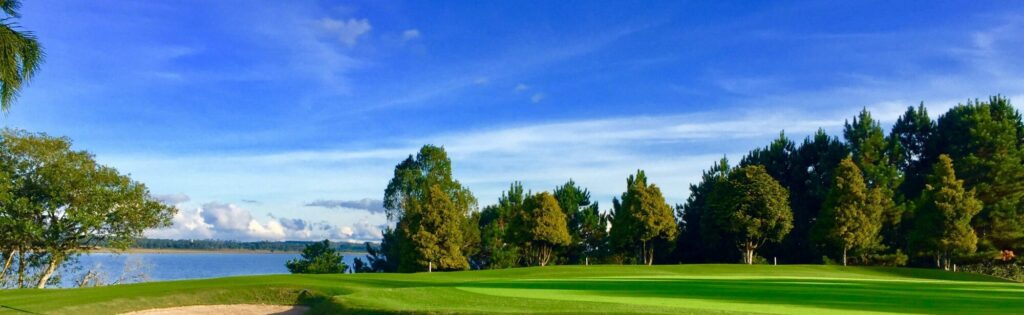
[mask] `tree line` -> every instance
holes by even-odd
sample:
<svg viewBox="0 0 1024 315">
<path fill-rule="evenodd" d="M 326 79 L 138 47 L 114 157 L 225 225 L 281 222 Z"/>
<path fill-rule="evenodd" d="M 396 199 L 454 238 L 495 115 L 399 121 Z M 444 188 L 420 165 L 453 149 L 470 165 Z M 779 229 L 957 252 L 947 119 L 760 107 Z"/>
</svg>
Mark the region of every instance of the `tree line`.
<svg viewBox="0 0 1024 315">
<path fill-rule="evenodd" d="M 475 196 L 451 175 L 451 161 L 442 147 L 427 145 L 397 165 L 385 193 L 384 204 L 393 227 L 386 228 L 381 246 L 367 245 L 367 260 L 356 260 L 357 271 L 395 271 L 402 272 L 496 268 L 560 264 L 621 263 L 631 264 L 740 262 L 745 263 L 824 263 L 951 268 L 956 264 L 1013 260 L 1024 239 L 1024 126 L 1019 113 L 1004 96 L 961 103 L 933 120 L 924 104 L 906 109 L 887 133 L 866 108 L 845 123 L 841 135 L 830 135 L 821 129 L 798 144 L 782 132 L 774 141 L 743 156 L 735 166 L 724 156 L 703 173 L 700 181 L 690 185 L 686 203 L 669 206 L 661 190 L 640 170 L 626 179 L 625 191 L 603 212 L 587 190 L 571 180 L 547 192 L 524 191 L 521 182 L 513 182 L 494 204 L 479 208 Z"/>
</svg>

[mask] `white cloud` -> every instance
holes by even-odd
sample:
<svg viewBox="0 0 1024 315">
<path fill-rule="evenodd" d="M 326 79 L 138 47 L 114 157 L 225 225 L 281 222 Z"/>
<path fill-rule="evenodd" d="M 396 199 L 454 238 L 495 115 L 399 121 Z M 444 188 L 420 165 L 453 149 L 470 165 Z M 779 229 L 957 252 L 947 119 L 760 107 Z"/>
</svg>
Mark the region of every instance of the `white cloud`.
<svg viewBox="0 0 1024 315">
<path fill-rule="evenodd" d="M 408 41 L 416 39 L 418 39 L 421 35 L 420 31 L 417 29 L 409 29 L 402 32 L 402 41 Z"/>
<path fill-rule="evenodd" d="M 261 221 L 254 218 L 249 211 L 232 204 L 211 202 L 194 209 L 180 209 L 172 220 L 172 227 L 150 230 L 146 232 L 146 237 L 177 239 L 225 239 L 249 241 L 260 240 L 280 241 L 285 240 L 314 240 L 329 239 L 337 241 L 372 241 L 381 239 L 380 226 L 374 226 L 366 220 L 361 220 L 352 225 L 334 225 L 324 221 L 313 222 L 298 218 L 278 218 L 271 215 L 269 219 Z"/>
<path fill-rule="evenodd" d="M 319 21 L 320 27 L 324 30 L 336 35 L 339 40 L 350 47 L 356 45 L 358 38 L 363 35 L 371 31 L 372 27 L 367 19 L 357 19 L 339 20 L 328 18 L 324 18 Z"/>
<path fill-rule="evenodd" d="M 531 102 L 534 103 L 538 103 L 544 99 L 545 98 L 545 94 L 543 93 L 536 93 L 531 96 Z"/>
<path fill-rule="evenodd" d="M 515 86 L 514 91 L 518 93 L 521 92 L 527 91 L 529 88 L 528 86 L 522 83 L 520 83 Z"/>
</svg>

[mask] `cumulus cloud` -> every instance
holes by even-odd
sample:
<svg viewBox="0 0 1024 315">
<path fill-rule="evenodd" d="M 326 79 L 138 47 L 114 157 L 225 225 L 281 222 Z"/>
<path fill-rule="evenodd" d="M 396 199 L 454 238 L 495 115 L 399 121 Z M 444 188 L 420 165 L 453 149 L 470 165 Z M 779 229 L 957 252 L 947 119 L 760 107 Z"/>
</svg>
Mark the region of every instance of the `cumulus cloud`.
<svg viewBox="0 0 1024 315">
<path fill-rule="evenodd" d="M 405 30 L 402 34 L 402 40 L 404 41 L 408 41 L 416 39 L 420 37 L 421 35 L 419 30 L 417 29 L 407 29 L 409 30 Z"/>
<path fill-rule="evenodd" d="M 367 19 L 357 19 L 339 20 L 328 18 L 322 18 L 319 22 L 320 27 L 324 30 L 333 34 L 343 43 L 350 47 L 356 45 L 358 38 L 371 31 L 372 27 Z"/>
<path fill-rule="evenodd" d="M 152 197 L 163 203 L 167 205 L 176 205 L 184 203 L 190 201 L 190 197 L 183 193 L 177 193 L 175 194 L 163 194 L 153 195 Z"/>
<path fill-rule="evenodd" d="M 172 227 L 150 230 L 146 232 L 146 237 L 177 239 L 225 239 L 249 241 L 258 240 L 280 241 L 285 240 L 316 240 L 329 239 L 337 241 L 375 241 L 381 238 L 381 227 L 375 226 L 364 220 L 352 225 L 337 225 L 324 221 L 313 222 L 302 218 L 280 218 L 272 216 L 267 220 L 256 220 L 249 211 L 234 204 L 211 202 L 194 209 L 180 209 L 172 220 Z"/>
<path fill-rule="evenodd" d="M 305 204 L 305 206 L 312 207 L 337 208 L 364 210 L 374 214 L 381 214 L 385 212 L 382 200 L 366 198 L 358 200 L 318 200 Z"/>
</svg>

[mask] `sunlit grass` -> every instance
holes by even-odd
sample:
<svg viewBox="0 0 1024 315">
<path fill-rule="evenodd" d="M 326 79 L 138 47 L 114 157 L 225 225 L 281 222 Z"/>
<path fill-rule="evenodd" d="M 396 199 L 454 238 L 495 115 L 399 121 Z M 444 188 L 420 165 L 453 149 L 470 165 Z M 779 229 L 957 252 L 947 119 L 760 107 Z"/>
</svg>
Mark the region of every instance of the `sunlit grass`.
<svg viewBox="0 0 1024 315">
<path fill-rule="evenodd" d="M 814 266 L 679 265 L 675 266 L 566 266 L 444 273 L 328 275 L 290 275 L 256 276 L 150 283 L 87 289 L 0 291 L 0 312 L 100 314 L 159 307 L 200 304 L 260 303 L 313 305 L 314 311 L 326 313 L 419 312 L 486 313 L 748 313 L 804 314 L 843 313 L 855 314 L 889 313 L 1009 314 L 1024 308 L 1024 285 L 983 276 L 923 269 Z"/>
</svg>

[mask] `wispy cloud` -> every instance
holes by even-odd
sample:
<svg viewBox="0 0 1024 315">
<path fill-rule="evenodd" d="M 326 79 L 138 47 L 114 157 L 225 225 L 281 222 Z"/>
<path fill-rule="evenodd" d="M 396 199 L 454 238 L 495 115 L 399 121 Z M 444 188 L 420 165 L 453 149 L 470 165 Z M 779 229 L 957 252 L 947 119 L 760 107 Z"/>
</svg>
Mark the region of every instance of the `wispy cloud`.
<svg viewBox="0 0 1024 315">
<path fill-rule="evenodd" d="M 367 211 L 373 214 L 383 214 L 385 210 L 382 201 L 377 199 L 364 198 L 359 200 L 326 200 L 322 199 L 311 202 L 305 204 L 305 206 L 310 207 L 336 208 L 345 209 L 351 209 Z"/>
<path fill-rule="evenodd" d="M 372 30 L 372 27 L 367 19 L 356 19 L 338 20 L 330 18 L 323 18 L 319 20 L 319 24 L 322 29 L 336 36 L 343 43 L 350 47 L 355 46 L 357 42 L 358 38 L 368 33 Z"/>
<path fill-rule="evenodd" d="M 407 41 L 414 40 L 420 38 L 421 35 L 419 30 L 417 29 L 409 29 L 402 32 L 402 41 Z"/>
</svg>

